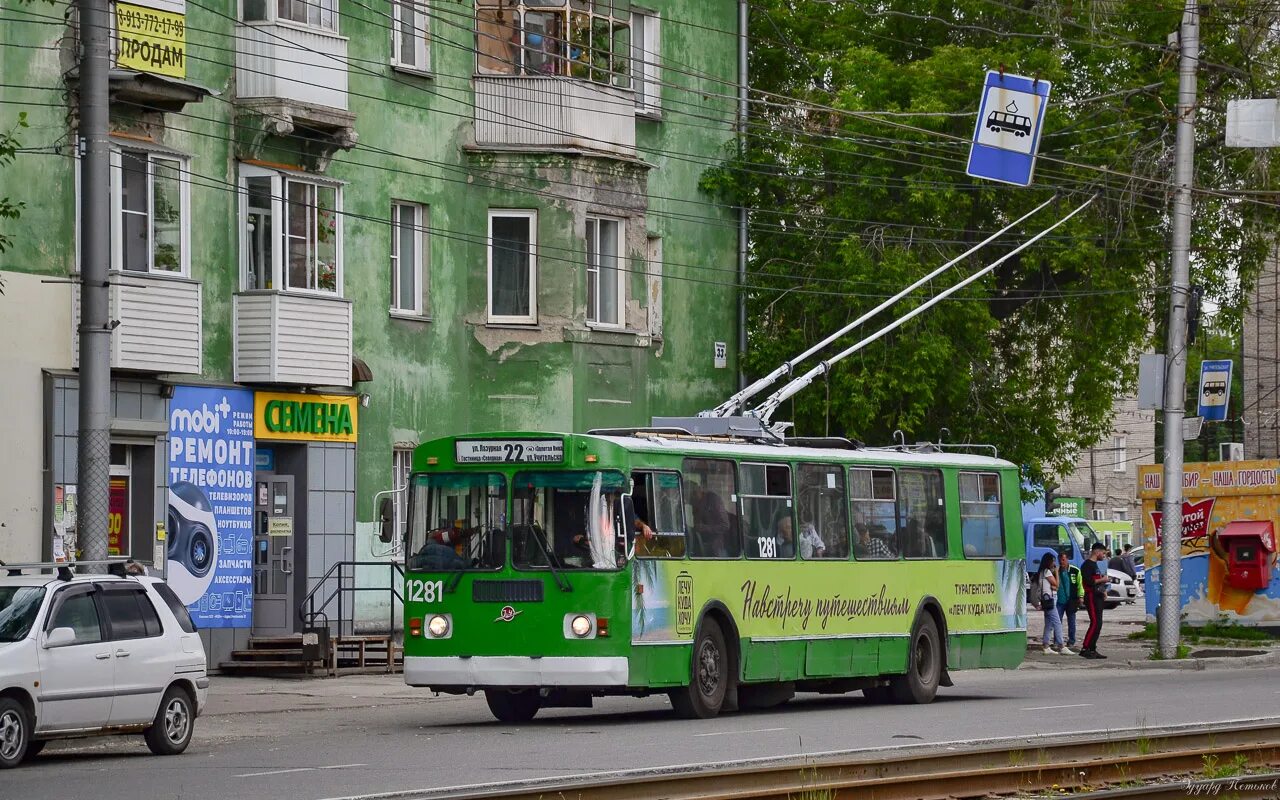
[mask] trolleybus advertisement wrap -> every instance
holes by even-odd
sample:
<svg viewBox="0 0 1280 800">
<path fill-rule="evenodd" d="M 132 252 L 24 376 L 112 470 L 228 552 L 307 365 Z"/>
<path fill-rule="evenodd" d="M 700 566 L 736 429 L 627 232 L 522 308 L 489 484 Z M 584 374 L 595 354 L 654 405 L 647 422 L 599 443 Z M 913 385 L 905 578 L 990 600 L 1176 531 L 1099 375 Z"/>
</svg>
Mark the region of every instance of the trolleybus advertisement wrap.
<svg viewBox="0 0 1280 800">
<path fill-rule="evenodd" d="M 188 606 L 197 625 L 206 628 L 249 628 L 252 616 L 252 528 L 254 449 L 254 392 L 241 389 L 177 386 L 170 404 L 168 518 L 168 581 L 179 598 Z"/>
</svg>

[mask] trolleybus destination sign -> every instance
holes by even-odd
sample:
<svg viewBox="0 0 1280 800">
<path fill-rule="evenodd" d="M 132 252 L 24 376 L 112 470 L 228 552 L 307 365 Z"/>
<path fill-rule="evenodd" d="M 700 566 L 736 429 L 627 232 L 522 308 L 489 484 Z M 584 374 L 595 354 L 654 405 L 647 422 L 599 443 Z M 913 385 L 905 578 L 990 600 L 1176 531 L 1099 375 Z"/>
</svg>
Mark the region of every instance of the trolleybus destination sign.
<svg viewBox="0 0 1280 800">
<path fill-rule="evenodd" d="M 562 440 L 525 440 L 460 440 L 455 442 L 455 459 L 458 464 L 491 463 L 560 463 L 564 460 L 563 444 Z"/>
</svg>

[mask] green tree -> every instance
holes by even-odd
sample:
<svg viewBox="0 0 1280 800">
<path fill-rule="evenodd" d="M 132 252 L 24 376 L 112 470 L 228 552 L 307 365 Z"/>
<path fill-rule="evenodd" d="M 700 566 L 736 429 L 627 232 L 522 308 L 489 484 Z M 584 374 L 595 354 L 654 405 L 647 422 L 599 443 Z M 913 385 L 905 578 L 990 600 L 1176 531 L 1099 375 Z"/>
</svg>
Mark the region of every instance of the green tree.
<svg viewBox="0 0 1280 800">
<path fill-rule="evenodd" d="M 1178 25 L 1183 0 L 760 0 L 753 6 L 751 66 L 754 89 L 751 124 L 742 151 L 705 175 L 705 187 L 751 210 L 748 373 L 762 374 L 1055 194 L 1060 198 L 1009 240 L 1017 244 L 1096 193 L 1091 208 L 992 273 L 834 368 L 827 387 L 814 386 L 783 408 L 803 434 L 840 434 L 880 443 L 901 429 L 910 442 L 950 430 L 949 441 L 991 442 L 1037 480 L 1065 469 L 1075 454 L 1108 432 L 1112 400 L 1135 383 L 1137 354 L 1156 340 L 1167 303 L 1169 212 L 1178 59 L 1164 44 Z M 1205 10 L 1197 185 L 1224 191 L 1197 193 L 1193 272 L 1226 319 L 1236 316 L 1274 228 L 1270 206 L 1233 195 L 1231 190 L 1269 186 L 1271 169 L 1251 151 L 1227 150 L 1222 143 L 1226 98 L 1262 95 L 1275 86 L 1274 46 L 1262 35 L 1272 18 L 1254 2 L 1223 0 Z M 965 162 L 985 70 L 1001 69 L 1054 82 L 1033 189 L 1018 189 L 966 177 Z M 1009 242 L 985 249 L 858 332 L 867 334 L 1012 248 Z"/>
<path fill-rule="evenodd" d="M 15 126 L 8 131 L 0 133 L 0 168 L 11 164 L 15 158 L 20 144 L 16 134 L 18 129 L 28 127 L 27 116 L 25 112 L 20 112 Z M 0 219 L 15 221 L 20 217 L 24 204 L 19 201 L 14 201 L 8 196 L 2 196 L 0 200 Z M 0 255 L 7 251 L 12 243 L 11 237 L 0 229 Z M 0 277 L 0 294 L 3 294 L 4 284 Z"/>
</svg>

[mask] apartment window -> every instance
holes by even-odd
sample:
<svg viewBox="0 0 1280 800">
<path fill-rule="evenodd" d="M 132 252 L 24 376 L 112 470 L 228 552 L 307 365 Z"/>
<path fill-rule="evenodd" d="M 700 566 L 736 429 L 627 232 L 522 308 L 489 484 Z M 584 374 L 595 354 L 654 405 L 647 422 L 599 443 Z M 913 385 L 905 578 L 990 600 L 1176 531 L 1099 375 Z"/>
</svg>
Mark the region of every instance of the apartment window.
<svg viewBox="0 0 1280 800">
<path fill-rule="evenodd" d="M 337 0 L 243 0 L 243 17 L 245 22 L 264 22 L 285 21 L 336 32 L 338 25 Z"/>
<path fill-rule="evenodd" d="M 1096 521 L 1106 521 L 1106 512 L 1101 509 L 1095 509 L 1093 512 L 1093 519 Z"/>
<path fill-rule="evenodd" d="M 335 184 L 252 167 L 243 167 L 241 176 L 243 285 L 248 289 L 297 291 L 342 295 L 342 250 L 341 189 Z"/>
<path fill-rule="evenodd" d="M 623 327 L 624 289 L 620 260 L 623 243 L 623 224 L 620 220 L 590 217 L 586 221 L 587 294 L 587 321 L 600 326 Z"/>
<path fill-rule="evenodd" d="M 557 75 L 573 77 L 630 89 L 630 62 L 632 58 L 630 0 L 539 0 L 477 0 L 476 21 L 477 71 L 486 75 Z"/>
<path fill-rule="evenodd" d="M 419 71 L 428 71 L 428 23 L 426 3 L 422 0 L 392 0 L 392 61 L 395 65 Z"/>
<path fill-rule="evenodd" d="M 392 204 L 391 214 L 391 311 L 421 316 L 425 314 L 424 247 L 425 210 L 421 205 L 397 202 Z"/>
<path fill-rule="evenodd" d="M 401 540 L 407 518 L 408 487 L 412 466 L 413 447 L 395 447 L 393 451 L 393 470 L 392 481 L 395 536 L 392 540 L 397 542 Z"/>
<path fill-rule="evenodd" d="M 536 298 L 536 245 L 537 213 L 533 211 L 507 210 L 490 210 L 489 215 L 488 260 L 488 320 L 495 323 L 535 323 L 537 319 Z"/>
<path fill-rule="evenodd" d="M 1127 436 L 1114 436 L 1112 448 L 1114 458 L 1113 467 L 1113 472 L 1124 472 L 1127 468 Z"/>
<path fill-rule="evenodd" d="M 177 157 L 143 150 L 121 148 L 112 152 L 112 267 L 118 270 L 175 274 L 187 274 L 189 270 L 189 184 L 185 162 Z"/>
<path fill-rule="evenodd" d="M 653 12 L 633 10 L 631 20 L 632 42 L 632 72 L 637 114 L 657 115 L 660 111 L 660 77 L 659 56 L 660 50 L 659 27 L 659 17 Z"/>
<path fill-rule="evenodd" d="M 1114 521 L 1121 522 L 1128 521 L 1128 509 L 1112 509 L 1111 514 L 1111 520 Z"/>
</svg>

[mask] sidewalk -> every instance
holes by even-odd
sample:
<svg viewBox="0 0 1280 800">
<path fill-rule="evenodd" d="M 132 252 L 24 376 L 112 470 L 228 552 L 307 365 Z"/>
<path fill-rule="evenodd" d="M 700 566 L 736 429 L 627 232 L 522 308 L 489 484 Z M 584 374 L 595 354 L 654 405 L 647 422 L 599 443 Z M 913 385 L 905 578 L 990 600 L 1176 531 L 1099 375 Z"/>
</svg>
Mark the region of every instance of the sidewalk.
<svg viewBox="0 0 1280 800">
<path fill-rule="evenodd" d="M 249 713 L 265 713 L 320 709 L 362 708 L 420 702 L 430 697 L 439 700 L 449 696 L 436 697 L 427 689 L 406 686 L 402 674 L 379 674 L 375 675 L 350 675 L 337 678 L 280 677 L 276 678 L 217 676 L 211 681 L 209 698 L 204 715 L 215 716 Z"/>
</svg>

